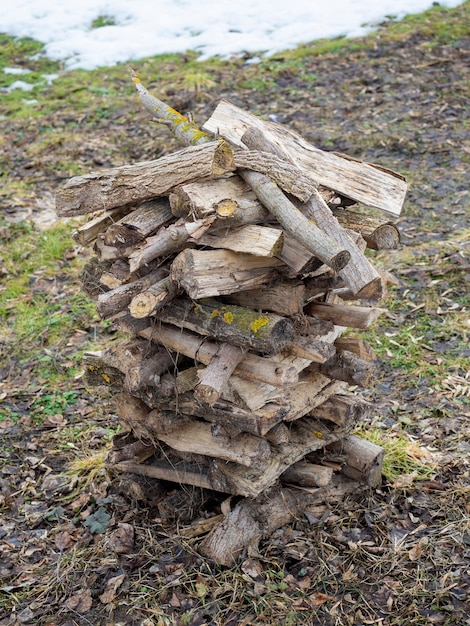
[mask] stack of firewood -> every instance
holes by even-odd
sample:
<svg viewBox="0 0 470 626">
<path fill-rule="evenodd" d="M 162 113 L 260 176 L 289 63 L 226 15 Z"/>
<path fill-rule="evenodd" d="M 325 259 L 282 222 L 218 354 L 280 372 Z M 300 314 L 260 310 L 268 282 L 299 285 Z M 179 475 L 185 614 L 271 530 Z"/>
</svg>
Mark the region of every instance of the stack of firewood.
<svg viewBox="0 0 470 626">
<path fill-rule="evenodd" d="M 349 434 L 371 408 L 353 390 L 358 386 L 367 387 L 375 371 L 375 354 L 366 341 L 345 330 L 367 329 L 382 311 L 379 305 L 391 276 L 374 268 L 364 249 L 394 248 L 400 239 L 394 223 L 348 208 L 357 203 L 396 216 L 400 212 L 406 188 L 403 178 L 387 169 L 317 149 L 295 133 L 222 101 L 201 130 L 168 107 L 157 114 L 178 132 L 189 134 L 192 145 L 157 160 L 106 170 L 71 179 L 57 192 L 57 210 L 60 217 L 95 213 L 74 235 L 83 246 L 93 244 L 96 255 L 86 268 L 82 287 L 96 301 L 98 313 L 127 335 L 99 352 L 86 355 L 87 383 L 111 386 L 122 430 L 108 459 L 111 470 L 135 473 L 243 497 L 205 541 L 201 551 L 222 563 L 228 563 L 247 545 L 287 521 L 309 503 L 341 497 L 361 484 L 376 485 L 380 480 L 383 449 Z M 145 106 L 155 114 L 157 101 L 134 78 Z"/>
</svg>

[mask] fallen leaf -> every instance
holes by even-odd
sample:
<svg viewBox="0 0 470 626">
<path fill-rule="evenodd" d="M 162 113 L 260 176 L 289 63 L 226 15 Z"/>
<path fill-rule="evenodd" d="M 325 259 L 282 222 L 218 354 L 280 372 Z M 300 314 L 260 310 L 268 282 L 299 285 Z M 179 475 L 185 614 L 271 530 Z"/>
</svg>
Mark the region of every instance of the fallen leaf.
<svg viewBox="0 0 470 626">
<path fill-rule="evenodd" d="M 318 592 L 317 592 L 310 595 L 309 598 L 313 606 L 320 606 L 329 600 L 333 600 L 333 596 Z"/>
<path fill-rule="evenodd" d="M 111 602 L 113 602 L 117 594 L 117 591 L 122 584 L 126 576 L 125 573 L 117 576 L 110 578 L 107 582 L 104 592 L 99 596 L 99 600 L 104 604 L 108 604 Z"/>
<path fill-rule="evenodd" d="M 81 614 L 88 612 L 92 606 L 92 601 L 90 589 L 72 596 L 63 603 L 63 607 L 65 608 Z"/>
<path fill-rule="evenodd" d="M 242 571 L 248 576 L 254 579 L 258 578 L 263 572 L 263 568 L 261 563 L 257 560 L 248 558 L 244 561 L 241 566 Z"/>
<path fill-rule="evenodd" d="M 109 547 L 118 554 L 128 554 L 133 553 L 135 541 L 135 533 L 132 524 L 124 523 L 119 523 L 118 527 L 112 534 L 109 541 Z"/>
</svg>

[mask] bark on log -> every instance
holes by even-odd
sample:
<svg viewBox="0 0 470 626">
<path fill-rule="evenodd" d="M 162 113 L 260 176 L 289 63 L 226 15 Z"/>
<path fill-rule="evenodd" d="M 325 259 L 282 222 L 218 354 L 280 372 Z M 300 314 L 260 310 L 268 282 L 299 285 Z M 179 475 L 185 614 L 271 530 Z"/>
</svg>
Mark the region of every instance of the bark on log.
<svg viewBox="0 0 470 626">
<path fill-rule="evenodd" d="M 198 299 L 232 293 L 258 287 L 268 283 L 278 275 L 278 270 L 283 267 L 281 261 L 274 258 L 257 257 L 247 254 L 240 254 L 225 250 L 194 250 L 186 249 L 177 256 L 171 266 L 171 278 L 177 282 L 187 293 L 191 299 Z"/>
<path fill-rule="evenodd" d="M 203 232 L 209 228 L 214 220 L 213 216 L 192 222 L 188 222 L 182 219 L 177 222 L 166 227 L 161 228 L 154 236 L 147 238 L 145 242 L 129 255 L 130 272 L 134 272 L 146 265 L 156 258 L 166 256 L 178 252 L 184 248 L 189 238 Z"/>
<path fill-rule="evenodd" d="M 350 435 L 339 441 L 327 446 L 327 452 L 338 453 L 344 457 L 343 462 L 342 473 L 348 477 L 372 487 L 378 486 L 381 482 L 382 467 L 385 452 L 382 447 L 353 435 Z"/>
<path fill-rule="evenodd" d="M 350 253 L 350 259 L 346 266 L 339 271 L 339 275 L 358 297 L 371 298 L 379 298 L 381 294 L 381 280 L 378 273 L 354 242 L 345 231 L 334 216 L 317 189 L 314 186 L 303 204 L 299 202 L 295 204 L 309 219 L 314 221 L 325 234 L 331 237 Z M 279 148 L 270 142 L 258 131 L 254 130 L 243 133 L 242 140 L 249 148 L 265 150 L 271 152 L 279 152 Z"/>
<path fill-rule="evenodd" d="M 292 355 L 296 356 L 318 363 L 323 363 L 333 357 L 336 351 L 333 344 L 310 337 L 298 337 L 294 343 L 290 344 L 285 351 Z"/>
<path fill-rule="evenodd" d="M 275 354 L 281 351 L 295 339 L 294 325 L 291 320 L 273 313 L 260 313 L 250 308 L 227 304 L 214 300 L 206 300 L 195 303 L 185 298 L 178 298 L 172 302 L 159 314 L 159 318 L 164 322 L 193 331 L 201 335 L 210 337 L 218 341 L 227 343 L 267 355 Z"/>
<path fill-rule="evenodd" d="M 154 315 L 182 292 L 179 286 L 168 276 L 167 276 L 135 296 L 131 301 L 129 305 L 129 312 L 131 316 L 138 319 L 142 319 Z"/>
<path fill-rule="evenodd" d="M 219 347 L 218 343 L 206 340 L 196 335 L 166 325 L 161 323 L 160 325 L 148 328 L 139 332 L 140 336 L 163 345 L 173 352 L 183 354 L 204 364 L 208 365 L 216 353 Z M 271 385 L 281 387 L 294 384 L 299 379 L 295 368 L 248 352 L 235 371 L 237 375 L 247 379 L 265 382 Z"/>
<path fill-rule="evenodd" d="M 127 283 L 115 289 L 99 295 L 96 307 L 98 312 L 103 319 L 110 317 L 117 313 L 126 309 L 134 297 L 146 289 L 151 285 L 164 279 L 169 271 L 165 268 L 160 268 L 141 278 L 130 283 Z"/>
<path fill-rule="evenodd" d="M 206 217 L 210 215 L 216 215 L 218 219 L 213 228 L 231 227 L 246 224 L 266 223 L 271 215 L 259 201 L 247 183 L 237 175 L 230 175 L 226 177 L 211 180 L 197 181 L 179 186 L 170 193 L 169 200 L 173 213 L 178 217 L 183 217 L 195 219 Z"/>
<path fill-rule="evenodd" d="M 156 160 L 117 167 L 71 178 L 56 192 L 56 211 L 59 217 L 68 217 L 86 214 L 98 210 L 104 210 L 140 202 L 159 196 L 167 195 L 174 186 L 199 178 L 213 178 L 234 170 L 233 152 L 225 141 L 215 141 L 200 145 L 192 146 Z"/>
<path fill-rule="evenodd" d="M 106 229 L 104 236 L 104 243 L 108 246 L 114 246 L 120 248 L 128 248 L 142 241 L 148 236 L 173 218 L 170 207 L 169 202 L 167 198 L 158 198 L 158 199 L 144 203 L 136 209 L 115 222 Z"/>
<path fill-rule="evenodd" d="M 332 209 L 333 214 L 344 228 L 359 232 L 367 243 L 368 247 L 375 250 L 390 249 L 398 249 L 400 242 L 400 234 L 398 229 L 393 222 L 385 222 L 377 218 L 365 215 L 345 209 L 337 208 Z"/>
<path fill-rule="evenodd" d="M 299 461 L 290 467 L 281 475 L 280 479 L 283 484 L 297 485 L 304 487 L 325 487 L 330 483 L 333 475 L 333 470 L 332 468 L 319 465 L 305 461 Z"/>
<path fill-rule="evenodd" d="M 295 280 L 288 282 L 282 282 L 275 285 L 230 294 L 224 297 L 224 301 L 241 306 L 248 306 L 256 310 L 269 311 L 287 316 L 293 316 L 301 313 L 303 309 L 305 294 L 305 288 L 303 283 Z"/>
<path fill-rule="evenodd" d="M 78 228 L 72 235 L 75 241 L 84 246 L 88 245 L 95 240 L 98 235 L 103 232 L 112 224 L 128 213 L 132 211 L 132 206 L 125 206 L 105 211 Z"/>
<path fill-rule="evenodd" d="M 283 126 L 270 122 L 266 122 L 223 99 L 217 107 L 211 117 L 203 126 L 203 130 L 223 137 L 238 147 L 242 147 L 241 138 L 248 127 L 257 128 L 291 157 L 295 165 L 304 171 L 318 183 L 347 197 L 369 206 L 375 207 L 396 215 L 400 215 L 406 191 L 406 182 L 402 176 L 381 166 L 357 161 L 344 155 L 322 151 L 307 142 L 293 131 Z"/>
<path fill-rule="evenodd" d="M 229 379 L 236 367 L 244 357 L 244 350 L 240 348 L 227 343 L 222 343 L 216 353 L 206 368 L 198 372 L 199 381 L 195 389 L 194 395 L 197 401 L 203 402 L 211 406 L 218 400 Z"/>
<path fill-rule="evenodd" d="M 309 370 L 321 373 L 334 379 L 347 382 L 353 385 L 357 385 L 363 387 L 367 387 L 376 372 L 376 365 L 372 362 L 361 359 L 354 353 L 347 351 L 340 351 L 328 360 L 323 363 L 313 363 L 309 366 Z"/>
<path fill-rule="evenodd" d="M 330 421 L 340 426 L 352 426 L 367 418 L 371 409 L 371 405 L 359 397 L 339 394 L 332 396 L 327 400 L 312 410 L 311 415 L 317 419 Z"/>
<path fill-rule="evenodd" d="M 293 237 L 285 234 L 284 237 L 284 243 L 282 251 L 278 254 L 278 258 L 290 268 L 294 272 L 295 276 L 307 274 L 317 269 L 321 266 L 325 267 L 319 259 L 309 250 Z"/>
<path fill-rule="evenodd" d="M 336 325 L 361 329 L 367 329 L 386 310 L 376 307 L 369 307 L 353 306 L 338 304 L 311 302 L 305 307 L 304 312 L 308 315 L 313 315 L 322 319 L 333 322 Z"/>
</svg>

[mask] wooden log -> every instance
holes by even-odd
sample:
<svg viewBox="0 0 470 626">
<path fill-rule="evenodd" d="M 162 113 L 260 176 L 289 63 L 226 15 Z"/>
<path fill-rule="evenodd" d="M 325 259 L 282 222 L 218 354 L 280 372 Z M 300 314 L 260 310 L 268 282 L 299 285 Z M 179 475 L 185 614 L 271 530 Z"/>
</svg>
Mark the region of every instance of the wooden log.
<svg viewBox="0 0 470 626">
<path fill-rule="evenodd" d="M 332 208 L 333 214 L 344 228 L 351 229 L 360 233 L 366 242 L 368 247 L 375 250 L 390 249 L 397 249 L 400 244 L 400 233 L 394 222 L 386 222 L 377 218 L 341 208 Z"/>
<path fill-rule="evenodd" d="M 308 367 L 312 371 L 319 372 L 334 379 L 347 382 L 352 385 L 357 385 L 364 388 L 368 386 L 377 369 L 376 364 L 370 361 L 365 361 L 352 352 L 346 351 L 337 351 L 335 355 L 323 363 L 314 362 Z"/>
<path fill-rule="evenodd" d="M 157 450 L 149 442 L 145 442 L 135 438 L 129 431 L 125 433 L 119 433 L 113 440 L 113 448 L 106 454 L 106 462 L 108 466 L 118 463 L 128 461 L 135 463 L 141 463 L 153 456 Z"/>
<path fill-rule="evenodd" d="M 294 238 L 285 234 L 284 237 L 284 243 L 282 251 L 277 255 L 280 260 L 293 270 L 295 276 L 300 275 L 308 274 L 323 265 L 321 261 L 309 250 Z"/>
<path fill-rule="evenodd" d="M 292 342 L 285 351 L 292 355 L 296 356 L 318 363 L 323 363 L 333 357 L 335 353 L 335 348 L 332 343 L 322 341 L 311 337 L 298 337 L 293 344 Z"/>
<path fill-rule="evenodd" d="M 280 479 L 283 484 L 297 485 L 304 487 L 324 487 L 329 484 L 332 478 L 333 472 L 332 468 L 319 465 L 305 461 L 299 461 L 290 467 L 281 475 Z"/>
<path fill-rule="evenodd" d="M 194 250 L 186 249 L 177 256 L 171 266 L 171 278 L 179 284 L 188 294 L 190 298 L 197 299 L 228 294 L 253 288 L 259 287 L 270 282 L 277 274 L 282 265 L 281 261 L 274 258 L 257 257 L 249 254 L 242 254 L 224 250 Z"/>
<path fill-rule="evenodd" d="M 139 336 L 161 344 L 173 352 L 183 354 L 208 366 L 220 346 L 217 342 L 210 341 L 188 332 L 163 324 L 153 326 L 139 332 Z M 237 375 L 252 380 L 256 380 L 280 387 L 293 384 L 299 379 L 296 369 L 290 365 L 286 365 L 248 352 L 235 371 Z"/>
<path fill-rule="evenodd" d="M 201 488 L 208 489 L 213 489 L 212 484 L 207 475 L 207 471 L 199 465 L 195 464 L 191 466 L 183 462 L 176 465 L 163 460 L 155 461 L 150 465 L 140 464 L 129 461 L 118 462 L 110 467 L 111 471 L 130 473 L 157 479 L 173 482 L 179 484 L 190 485 Z"/>
<path fill-rule="evenodd" d="M 350 256 L 349 262 L 339 272 L 340 276 L 354 293 L 360 298 L 380 298 L 382 294 L 381 289 L 382 285 L 380 276 L 373 266 L 354 242 L 348 235 L 334 216 L 317 189 L 313 187 L 303 203 L 296 203 L 297 207 L 311 220 L 313 220 L 326 235 L 331 237 L 345 249 L 349 252 Z M 260 131 L 251 128 L 251 132 L 247 130 L 242 137 L 242 141 L 251 148 L 269 151 L 279 151 L 278 147 L 267 140 Z"/>
<path fill-rule="evenodd" d="M 261 438 L 245 433 L 230 438 L 222 435 L 214 436 L 210 424 L 201 422 L 192 421 L 177 427 L 167 433 L 158 433 L 158 438 L 175 450 L 217 458 L 236 463 L 246 467 L 255 468 L 266 463 L 271 458 L 271 449 L 267 441 Z"/>
<path fill-rule="evenodd" d="M 239 347 L 226 343 L 221 344 L 216 353 L 206 368 L 198 372 L 199 381 L 195 389 L 194 393 L 196 400 L 209 404 L 211 406 L 218 400 L 223 390 L 227 385 L 229 379 L 236 367 L 244 357 L 245 351 Z"/>
<path fill-rule="evenodd" d="M 110 317 L 127 308 L 134 297 L 146 289 L 151 285 L 165 278 L 168 272 L 167 268 L 160 268 L 147 275 L 130 283 L 127 283 L 115 289 L 99 295 L 96 307 L 98 312 L 103 319 Z"/>
<path fill-rule="evenodd" d="M 340 426 L 352 426 L 357 424 L 360 420 L 364 420 L 369 414 L 371 409 L 371 405 L 361 398 L 357 396 L 353 396 L 341 394 L 331 396 L 331 397 L 311 411 L 311 415 L 317 419 L 330 421 Z"/>
<path fill-rule="evenodd" d="M 194 179 L 217 177 L 235 169 L 232 150 L 225 141 L 215 141 L 200 145 L 192 146 L 156 160 L 108 169 L 69 179 L 56 193 L 56 211 L 59 217 L 68 217 L 86 214 L 100 209 L 105 210 L 120 206 L 138 203 L 156 197 L 166 195 L 175 186 Z"/>
<path fill-rule="evenodd" d="M 93 242 L 100 233 L 105 231 L 109 226 L 117 221 L 126 214 L 132 211 L 132 207 L 128 205 L 108 210 L 101 213 L 78 228 L 72 235 L 75 241 L 85 246 Z"/>
<path fill-rule="evenodd" d="M 382 467 L 385 452 L 383 448 L 366 440 L 353 435 L 350 435 L 339 441 L 327 446 L 327 452 L 338 453 L 342 455 L 344 464 L 341 471 L 346 476 L 360 482 L 372 487 L 378 486 L 381 482 Z"/>
<path fill-rule="evenodd" d="M 105 350 L 101 354 L 101 359 L 105 364 L 118 369 L 125 374 L 125 389 L 131 392 L 144 387 L 157 387 L 160 382 L 160 378 L 163 373 L 174 364 L 173 359 L 166 350 L 139 338 L 134 338 L 117 345 L 113 345 Z"/>
<path fill-rule="evenodd" d="M 335 271 L 339 271 L 349 262 L 350 256 L 349 252 L 322 231 L 299 211 L 268 176 L 249 170 L 239 170 L 240 174 L 245 181 L 249 183 L 258 198 L 282 226 L 284 230 L 324 263 Z"/>
<path fill-rule="evenodd" d="M 261 313 L 250 308 L 222 303 L 216 300 L 206 300 L 195 303 L 185 298 L 174 299 L 160 314 L 158 318 L 167 323 L 191 330 L 201 335 L 210 337 L 218 341 L 224 342 L 267 355 L 275 354 L 281 351 L 294 340 L 295 333 L 292 321 L 288 318 L 272 313 L 265 312 Z"/>
<path fill-rule="evenodd" d="M 322 319 L 333 322 L 336 325 L 354 328 L 365 329 L 369 328 L 374 321 L 385 311 L 385 309 L 374 307 L 351 306 L 347 305 L 315 302 L 311 302 L 305 307 L 304 312 L 308 315 L 314 315 Z"/>
<path fill-rule="evenodd" d="M 252 255 L 266 257 L 272 257 L 280 254 L 282 250 L 284 242 L 284 236 L 281 229 L 257 225 L 247 225 L 229 231 L 228 233 L 208 233 L 202 236 L 198 242 L 199 245 L 217 249 L 227 249 L 236 252 L 252 254 Z"/>
<path fill-rule="evenodd" d="M 366 361 L 375 361 L 377 357 L 376 352 L 366 340 L 358 337 L 339 337 L 335 342 L 335 346 L 338 351 L 342 351 L 346 350 L 355 354 L 360 358 Z"/>
<path fill-rule="evenodd" d="M 182 219 L 177 222 L 166 227 L 161 228 L 154 236 L 147 238 L 145 242 L 129 255 L 130 272 L 134 272 L 158 257 L 166 256 L 178 252 L 184 248 L 189 238 L 208 229 L 214 220 L 213 216 L 192 222 L 188 222 Z"/>
<path fill-rule="evenodd" d="M 267 441 L 276 446 L 288 443 L 290 439 L 289 434 L 289 429 L 285 424 L 281 422 L 272 428 L 266 433 L 265 437 Z"/>
<path fill-rule="evenodd" d="M 199 551 L 205 556 L 218 564 L 230 567 L 234 565 L 249 548 L 256 549 L 259 541 L 270 536 L 276 529 L 289 523 L 294 519 L 302 514 L 306 507 L 325 502 L 338 502 L 348 494 L 358 492 L 361 488 L 359 483 L 341 476 L 333 476 L 331 483 L 325 487 L 319 488 L 312 492 L 290 488 L 276 489 L 253 500 L 245 499 L 238 503 L 233 510 L 228 513 L 223 520 L 200 544 Z"/>
<path fill-rule="evenodd" d="M 229 303 L 241 306 L 248 306 L 256 310 L 269 311 L 277 313 L 284 316 L 293 316 L 301 313 L 303 309 L 305 296 L 305 288 L 303 282 L 295 280 L 265 286 L 261 288 L 243 291 L 225 296 L 224 300 Z"/>
<path fill-rule="evenodd" d="M 247 183 L 239 175 L 230 175 L 225 177 L 211 180 L 197 181 L 178 186 L 170 193 L 169 198 L 171 208 L 175 216 L 196 219 L 206 217 L 210 215 L 216 215 L 218 219 L 213 229 L 237 226 L 247 224 L 266 223 L 271 215 L 260 202 Z"/>
<path fill-rule="evenodd" d="M 182 292 L 178 284 L 168 276 L 155 283 L 140 293 L 133 297 L 129 305 L 129 312 L 132 317 L 139 319 L 146 318 L 154 315 Z"/>
<path fill-rule="evenodd" d="M 303 170 L 318 183 L 347 197 L 369 206 L 378 208 L 394 215 L 400 215 L 406 191 L 406 182 L 402 176 L 381 166 L 360 162 L 344 155 L 322 151 L 306 141 L 292 130 L 280 125 L 264 121 L 250 113 L 239 108 L 223 99 L 218 105 L 210 118 L 203 126 L 204 131 L 223 137 L 236 146 L 243 147 L 241 139 L 248 127 L 257 128 L 291 157 L 296 166 Z"/>
<path fill-rule="evenodd" d="M 169 203 L 168 198 L 159 198 L 144 203 L 136 209 L 110 225 L 106 230 L 104 236 L 104 243 L 108 246 L 115 246 L 119 248 L 128 248 L 141 242 L 148 236 L 173 218 Z"/>
</svg>

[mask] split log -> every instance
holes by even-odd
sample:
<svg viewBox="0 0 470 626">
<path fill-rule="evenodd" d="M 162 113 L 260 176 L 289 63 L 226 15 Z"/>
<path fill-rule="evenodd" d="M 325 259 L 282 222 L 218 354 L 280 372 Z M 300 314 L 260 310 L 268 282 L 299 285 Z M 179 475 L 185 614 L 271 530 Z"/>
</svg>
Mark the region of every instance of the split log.
<svg viewBox="0 0 470 626">
<path fill-rule="evenodd" d="M 194 250 L 186 249 L 177 256 L 171 266 L 171 277 L 186 291 L 190 298 L 195 299 L 223 295 L 258 287 L 270 282 L 277 274 L 283 263 L 274 258 L 258 257 L 248 254 L 237 253 L 226 250 Z"/>
<path fill-rule="evenodd" d="M 173 352 L 183 354 L 204 364 L 208 365 L 217 352 L 219 347 L 218 343 L 210 341 L 188 332 L 163 324 L 151 327 L 139 332 L 140 336 L 163 345 Z M 248 352 L 235 370 L 236 374 L 245 378 L 265 382 L 271 385 L 282 387 L 293 384 L 299 379 L 295 368 Z"/>
<path fill-rule="evenodd" d="M 229 303 L 241 306 L 248 306 L 255 310 L 270 311 L 286 316 L 293 316 L 301 313 L 303 309 L 305 294 L 305 288 L 302 282 L 296 280 L 288 282 L 283 282 L 270 286 L 270 285 L 257 289 L 242 291 L 225 296 L 224 300 Z"/>
<path fill-rule="evenodd" d="M 148 236 L 173 218 L 170 207 L 169 202 L 167 198 L 159 198 L 152 201 L 146 202 L 133 211 L 112 224 L 106 230 L 104 236 L 104 244 L 107 246 L 114 246 L 120 248 L 128 248 L 141 242 Z"/>
<path fill-rule="evenodd" d="M 192 146 L 156 160 L 118 167 L 71 178 L 56 192 L 56 211 L 59 217 L 68 217 L 86 214 L 100 209 L 104 210 L 140 202 L 159 196 L 166 195 L 175 186 L 194 179 L 217 177 L 235 169 L 232 150 L 225 141 L 215 141 L 199 145 Z"/>
<path fill-rule="evenodd" d="M 100 233 L 105 231 L 109 226 L 117 221 L 126 214 L 132 211 L 132 206 L 127 205 L 108 210 L 103 212 L 99 215 L 90 220 L 76 230 L 72 235 L 75 241 L 85 246 L 93 242 Z"/>
<path fill-rule="evenodd" d="M 271 257 L 281 254 L 284 242 L 284 236 L 282 230 L 270 227 L 257 225 L 247 225 L 236 229 L 232 230 L 225 234 L 221 233 L 208 233 L 202 236 L 198 241 L 198 245 L 218 249 L 227 249 L 236 252 L 252 254 L 256 256 Z"/>
<path fill-rule="evenodd" d="M 244 357 L 244 350 L 240 348 L 227 343 L 222 343 L 216 353 L 206 368 L 198 372 L 199 381 L 195 389 L 194 393 L 196 400 L 209 404 L 211 406 L 218 400 L 229 379 L 236 367 Z"/>
<path fill-rule="evenodd" d="M 151 285 L 164 279 L 169 272 L 166 268 L 159 268 L 144 277 L 129 283 L 120 286 L 115 289 L 99 295 L 96 307 L 98 312 L 103 319 L 110 317 L 127 308 L 134 297 L 146 289 Z"/>
<path fill-rule="evenodd" d="M 290 467 L 281 475 L 280 479 L 283 484 L 287 484 L 296 485 L 304 487 L 324 487 L 330 483 L 332 478 L 333 472 L 332 468 L 319 465 L 305 461 L 299 461 Z"/>
<path fill-rule="evenodd" d="M 334 476 L 331 484 L 311 492 L 290 488 L 276 489 L 253 500 L 245 499 L 238 503 L 235 507 L 199 546 L 199 551 L 205 556 L 211 559 L 218 564 L 230 567 L 239 560 L 245 551 L 251 548 L 257 550 L 258 542 L 263 538 L 267 538 L 278 528 L 290 523 L 304 511 L 306 507 L 321 503 L 340 500 L 350 493 L 357 493 L 361 488 L 357 482 L 340 476 Z"/>
<path fill-rule="evenodd" d="M 282 422 L 272 428 L 266 433 L 265 437 L 267 441 L 276 446 L 288 443 L 290 439 L 289 432 L 289 428 Z"/>
<path fill-rule="evenodd" d="M 353 435 L 350 435 L 339 441 L 327 446 L 326 451 L 335 454 L 341 454 L 343 465 L 341 472 L 346 476 L 372 487 L 376 487 L 381 483 L 381 479 L 383 460 L 385 452 L 382 447 Z"/>
<path fill-rule="evenodd" d="M 335 348 L 333 344 L 310 337 L 304 337 L 306 336 L 297 338 L 295 342 L 289 345 L 286 351 L 290 354 L 296 356 L 318 363 L 323 363 L 333 357 L 335 353 Z"/>
<path fill-rule="evenodd" d="M 351 426 L 357 424 L 362 419 L 366 419 L 370 413 L 371 405 L 358 396 L 351 396 L 339 394 L 334 395 L 311 411 L 311 415 L 317 419 L 329 421 L 341 426 Z"/>
<path fill-rule="evenodd" d="M 106 463 L 111 466 L 117 463 L 128 461 L 135 463 L 142 463 L 154 455 L 156 451 L 153 445 L 135 438 L 130 432 L 125 432 L 117 434 L 113 439 L 113 446 L 106 456 Z"/>
<path fill-rule="evenodd" d="M 375 217 L 365 215 L 345 209 L 337 208 L 333 208 L 332 213 L 343 227 L 360 233 L 366 242 L 368 247 L 375 250 L 392 249 L 398 249 L 400 242 L 400 234 L 398 229 L 393 222 L 385 222 Z"/>
<path fill-rule="evenodd" d="M 175 428 L 167 433 L 158 433 L 158 439 L 164 442 L 172 448 L 179 451 L 192 453 L 233 462 L 247 467 L 254 468 L 264 465 L 271 458 L 271 449 L 267 441 L 261 438 L 245 433 L 230 438 L 222 435 L 214 436 L 210 424 L 192 421 Z"/>
<path fill-rule="evenodd" d="M 357 161 L 347 156 L 323 151 L 310 144 L 295 132 L 281 125 L 264 121 L 250 113 L 237 107 L 223 99 L 218 105 L 210 118 L 203 126 L 203 130 L 224 138 L 238 147 L 243 147 L 241 139 L 248 126 L 257 128 L 291 157 L 295 165 L 304 171 L 318 183 L 347 197 L 369 206 L 381 209 L 395 215 L 400 215 L 406 191 L 406 182 L 402 176 L 381 166 Z"/>
<path fill-rule="evenodd" d="M 376 307 L 367 307 L 315 302 L 311 302 L 305 307 L 304 312 L 308 315 L 314 315 L 322 319 L 333 322 L 336 325 L 361 329 L 367 329 L 386 310 Z"/>
<path fill-rule="evenodd" d="M 284 244 L 281 252 L 277 255 L 279 259 L 289 267 L 293 271 L 296 276 L 299 275 L 308 274 L 323 265 L 321 261 L 308 249 L 291 236 L 284 234 Z"/>
<path fill-rule="evenodd" d="M 355 354 L 360 358 L 366 361 L 376 361 L 376 353 L 367 341 L 358 337 L 339 337 L 335 342 L 335 346 L 338 351 L 342 351 L 346 350 Z"/>
<path fill-rule="evenodd" d="M 339 275 L 359 298 L 379 298 L 381 294 L 381 280 L 379 274 L 339 223 L 316 188 L 312 188 L 310 194 L 305 198 L 303 203 L 296 203 L 297 207 L 310 219 L 314 221 L 325 234 L 331 237 L 345 249 L 349 252 L 350 256 L 349 262 L 339 271 Z M 278 152 L 279 148 L 267 140 L 259 130 L 250 129 L 242 135 L 242 142 L 250 148 L 263 150 L 271 152 Z"/>
<path fill-rule="evenodd" d="M 309 367 L 310 371 L 315 371 L 334 379 L 347 382 L 353 385 L 357 385 L 365 388 L 370 382 L 377 369 L 375 364 L 369 361 L 365 361 L 352 352 L 346 351 L 339 351 L 332 357 L 323 363 L 313 362 Z"/>
<path fill-rule="evenodd" d="M 214 220 L 213 216 L 192 222 L 188 222 L 182 219 L 175 223 L 163 228 L 154 236 L 147 238 L 145 242 L 129 255 L 130 272 L 134 272 L 158 257 L 166 256 L 178 252 L 184 248 L 189 238 L 194 237 L 206 231 L 211 225 Z"/>
<path fill-rule="evenodd" d="M 207 475 L 207 471 L 199 465 L 195 463 L 190 466 L 186 463 L 182 462 L 178 464 L 170 463 L 163 460 L 153 461 L 151 465 L 141 464 L 125 461 L 119 462 L 111 466 L 111 471 L 130 473 L 157 479 L 173 482 L 177 484 L 188 485 L 206 489 L 212 489 L 211 482 Z"/>
<path fill-rule="evenodd" d="M 195 219 L 202 218 L 212 215 L 216 215 L 218 219 L 213 228 L 230 227 L 248 224 L 264 223 L 268 221 L 270 214 L 259 201 L 247 183 L 237 175 L 230 175 L 226 177 L 211 180 L 197 181 L 179 186 L 171 192 L 169 198 L 171 208 L 175 216 Z"/>
<path fill-rule="evenodd" d="M 272 313 L 260 313 L 250 308 L 227 304 L 214 300 L 206 300 L 195 303 L 188 299 L 178 298 L 165 307 L 159 314 L 159 320 L 190 330 L 204 336 L 208 336 L 218 341 L 227 343 L 267 355 L 275 354 L 281 351 L 294 340 L 295 331 L 291 319 Z"/>
</svg>

